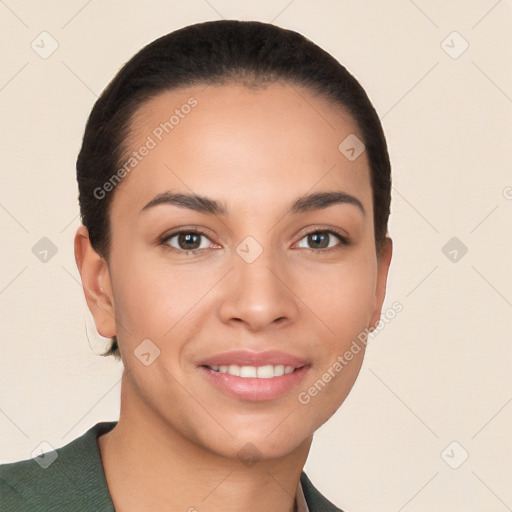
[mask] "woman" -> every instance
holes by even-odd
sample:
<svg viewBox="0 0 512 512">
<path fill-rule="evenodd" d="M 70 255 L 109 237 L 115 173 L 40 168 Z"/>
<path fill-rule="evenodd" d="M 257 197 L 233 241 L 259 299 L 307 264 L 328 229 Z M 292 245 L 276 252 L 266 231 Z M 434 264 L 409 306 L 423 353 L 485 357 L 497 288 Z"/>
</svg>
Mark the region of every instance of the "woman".
<svg viewBox="0 0 512 512">
<path fill-rule="evenodd" d="M 379 119 L 362 87 L 333 57 L 299 34 L 269 24 L 226 20 L 197 24 L 175 31 L 149 44 L 125 64 L 95 103 L 87 124 L 77 165 L 82 223 L 75 236 L 75 254 L 87 303 L 100 335 L 113 339 L 109 354 L 123 361 L 120 421 L 99 423 L 67 445 L 38 458 L 0 466 L 1 510 L 80 510 L 315 511 L 339 510 L 316 490 L 303 471 L 314 432 L 336 412 L 352 388 L 362 363 L 365 344 L 360 337 L 379 322 L 393 246 L 387 234 L 391 185 L 389 157 Z"/>
</svg>

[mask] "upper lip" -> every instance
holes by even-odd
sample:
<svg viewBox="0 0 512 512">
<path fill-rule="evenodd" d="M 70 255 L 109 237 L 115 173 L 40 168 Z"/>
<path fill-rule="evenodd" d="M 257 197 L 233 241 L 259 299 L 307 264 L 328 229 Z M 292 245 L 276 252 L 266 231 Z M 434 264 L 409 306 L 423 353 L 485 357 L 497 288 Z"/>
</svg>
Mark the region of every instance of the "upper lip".
<svg viewBox="0 0 512 512">
<path fill-rule="evenodd" d="M 292 366 L 295 368 L 299 368 L 308 364 L 306 360 L 300 357 L 280 351 L 271 350 L 260 352 L 253 352 L 245 350 L 237 350 L 216 354 L 201 361 L 198 366 L 221 366 L 225 365 L 254 366 L 277 365 Z"/>
</svg>

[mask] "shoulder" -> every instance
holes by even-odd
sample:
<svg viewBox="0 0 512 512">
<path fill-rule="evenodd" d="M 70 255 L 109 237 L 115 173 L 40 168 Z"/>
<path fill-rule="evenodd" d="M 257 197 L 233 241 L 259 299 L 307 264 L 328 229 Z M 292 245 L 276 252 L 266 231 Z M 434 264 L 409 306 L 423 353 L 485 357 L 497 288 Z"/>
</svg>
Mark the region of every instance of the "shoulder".
<svg viewBox="0 0 512 512">
<path fill-rule="evenodd" d="M 42 454 L 37 457 L 16 462 L 0 465 L 0 509 L 4 512 L 16 511 L 20 512 L 37 510 L 42 511 L 46 510 L 59 511 L 70 510 L 74 508 L 85 509 L 95 504 L 94 510 L 114 510 L 105 507 L 105 503 L 111 503 L 106 484 L 97 442 L 97 437 L 115 426 L 116 422 L 99 422 L 82 435 L 61 448 Z"/>
<path fill-rule="evenodd" d="M 305 499 L 307 503 L 310 512 L 344 512 L 332 503 L 317 490 L 309 479 L 305 472 L 302 472 L 300 479 Z"/>
</svg>

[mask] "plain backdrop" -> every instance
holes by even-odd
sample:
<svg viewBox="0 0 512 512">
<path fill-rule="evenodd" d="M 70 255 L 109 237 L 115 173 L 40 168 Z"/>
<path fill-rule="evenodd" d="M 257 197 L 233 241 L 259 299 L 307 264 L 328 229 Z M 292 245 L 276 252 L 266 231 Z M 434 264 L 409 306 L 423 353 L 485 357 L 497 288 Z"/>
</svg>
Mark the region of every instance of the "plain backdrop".
<svg viewBox="0 0 512 512">
<path fill-rule="evenodd" d="M 0 0 L 0 43 L 1 175 L 0 200 L 1 255 L 0 274 L 0 463 L 28 458 L 43 440 L 58 448 L 76 438 L 96 422 L 118 418 L 121 364 L 95 355 L 105 347 L 87 309 L 73 253 L 73 236 L 79 224 L 75 162 L 86 120 L 94 101 L 122 64 L 147 43 L 174 29 L 202 21 L 229 18 L 262 20 L 300 32 L 337 57 L 362 83 L 381 117 L 387 137 L 393 169 L 392 211 L 389 228 L 395 245 L 384 310 L 398 300 L 404 309 L 371 340 L 357 384 L 337 414 L 317 432 L 305 470 L 321 492 L 347 512 L 512 511 L 512 397 L 510 320 L 512 316 L 512 170 L 510 153 L 512 132 L 512 0 L 447 1 L 435 0 L 282 0 L 246 1 L 208 0 L 168 1 L 99 0 L 37 1 Z M 37 243 L 52 248 L 43 262 Z"/>
</svg>

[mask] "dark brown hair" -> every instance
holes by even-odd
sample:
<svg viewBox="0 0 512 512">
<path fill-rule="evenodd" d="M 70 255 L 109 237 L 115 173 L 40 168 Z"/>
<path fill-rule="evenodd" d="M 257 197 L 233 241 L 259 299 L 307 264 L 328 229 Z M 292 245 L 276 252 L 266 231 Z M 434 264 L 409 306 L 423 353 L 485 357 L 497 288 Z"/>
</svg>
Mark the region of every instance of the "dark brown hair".
<svg viewBox="0 0 512 512">
<path fill-rule="evenodd" d="M 249 86 L 256 86 L 279 81 L 300 85 L 344 108 L 355 120 L 360 130 L 370 166 L 373 201 L 376 249 L 379 256 L 386 238 L 391 198 L 391 169 L 386 142 L 379 118 L 362 86 L 335 58 L 301 34 L 266 23 L 253 21 L 221 20 L 190 25 L 163 36 L 144 47 L 121 68 L 96 101 L 86 125 L 81 149 L 77 161 L 77 174 L 81 220 L 88 230 L 91 243 L 96 252 L 108 261 L 110 249 L 110 233 L 109 210 L 115 190 L 109 193 L 98 193 L 122 165 L 130 132 L 130 123 L 136 111 L 148 100 L 161 92 L 198 84 L 242 83 Z M 120 357 L 116 336 L 105 355 Z"/>
</svg>

